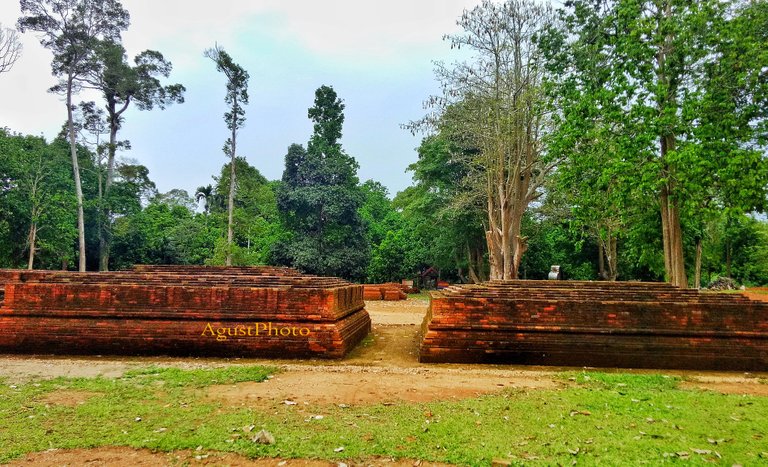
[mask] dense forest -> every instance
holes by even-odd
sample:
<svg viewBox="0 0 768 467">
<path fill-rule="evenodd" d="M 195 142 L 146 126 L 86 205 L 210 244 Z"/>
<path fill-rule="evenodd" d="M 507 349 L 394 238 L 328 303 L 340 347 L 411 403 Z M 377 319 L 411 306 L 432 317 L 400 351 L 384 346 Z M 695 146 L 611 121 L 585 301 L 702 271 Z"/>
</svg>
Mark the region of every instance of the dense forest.
<svg viewBox="0 0 768 467">
<path fill-rule="evenodd" d="M 377 181 L 357 179 L 358 161 L 341 146 L 346 107 L 331 85 L 319 86 L 306 114 L 314 127 L 306 142 L 287 142 L 282 180 L 268 180 L 237 150 L 237 136 L 245 127 L 248 75 L 220 46 L 204 52 L 226 79 L 224 123 L 232 136 L 223 144 L 227 161 L 209 184 L 191 193 L 181 189 L 158 193 L 147 169 L 128 152 L 131 144 L 118 138 L 130 104 L 144 110 L 183 104 L 184 86 L 162 83 L 171 76 L 172 66 L 159 51 L 146 50 L 129 63 L 119 34 L 128 27 L 128 14 L 118 2 L 22 1 L 21 31 L 36 31 L 53 54 L 52 70 L 59 81 L 53 90 L 66 98 L 68 104 L 61 133 L 51 141 L 0 128 L 0 267 L 91 270 L 124 269 L 134 264 L 291 265 L 306 272 L 368 282 L 398 281 L 435 275 L 448 281 L 475 282 L 491 279 L 544 279 L 552 265 L 560 265 L 566 278 L 594 280 L 665 280 L 680 286 L 700 287 L 723 275 L 746 285 L 768 284 L 768 225 L 764 213 L 768 199 L 768 2 L 654 0 L 568 1 L 560 11 L 532 1 L 483 2 L 457 20 L 462 31 L 445 39 L 470 58 L 435 68 L 442 94 L 426 98 L 429 114 L 403 128 L 423 135 L 416 161 L 407 168 L 414 184 L 394 195 Z M 75 103 L 78 88 L 98 89 L 103 101 Z"/>
</svg>

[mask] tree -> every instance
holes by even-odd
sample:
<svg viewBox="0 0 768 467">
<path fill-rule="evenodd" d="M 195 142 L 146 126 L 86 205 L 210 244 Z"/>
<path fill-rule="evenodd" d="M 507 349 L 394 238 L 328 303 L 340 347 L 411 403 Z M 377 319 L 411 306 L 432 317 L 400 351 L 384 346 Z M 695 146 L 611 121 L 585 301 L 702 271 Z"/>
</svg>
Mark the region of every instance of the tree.
<svg viewBox="0 0 768 467">
<path fill-rule="evenodd" d="M 351 279 L 364 277 L 369 256 L 364 224 L 358 212 L 363 201 L 356 174 L 358 166 L 355 160 L 344 152 L 340 142 L 344 117 L 344 105 L 331 86 L 322 86 L 316 90 L 314 105 L 308 111 L 308 117 L 314 122 L 313 133 L 306 148 L 297 144 L 291 145 L 285 158 L 285 168 L 277 196 L 278 206 L 289 237 L 276 246 L 274 257 L 276 261 L 287 263 L 307 272 L 323 275 L 334 275 Z"/>
<path fill-rule="evenodd" d="M 199 186 L 195 193 L 195 201 L 199 204 L 202 200 L 203 204 L 203 210 L 206 215 L 210 214 L 216 200 L 213 187 L 211 184 L 204 186 Z"/>
<path fill-rule="evenodd" d="M 48 145 L 42 137 L 14 135 L 0 128 L 0 153 L 4 162 L 0 165 L 0 179 L 3 183 L 0 193 L 0 212 L 5 211 L 9 236 L 2 243 L 15 246 L 16 251 L 0 262 L 13 266 L 19 264 L 10 257 L 26 250 L 26 267 L 31 270 L 36 264 L 50 264 L 62 258 L 56 256 L 71 249 L 72 233 L 66 224 L 74 219 L 69 214 L 74 203 L 74 198 L 71 193 L 71 177 L 67 175 L 66 165 L 68 153 L 60 140 Z M 42 253 L 42 262 L 37 253 Z"/>
<path fill-rule="evenodd" d="M 66 94 L 67 124 L 77 203 L 78 218 L 79 270 L 86 271 L 85 227 L 83 204 L 83 194 L 78 163 L 76 135 L 74 122 L 72 97 L 78 91 L 81 81 L 92 69 L 94 63 L 93 58 L 97 43 L 101 40 L 119 40 L 120 32 L 126 29 L 129 23 L 129 15 L 118 0 L 21 0 L 20 5 L 22 14 L 26 15 L 19 19 L 18 26 L 21 31 L 31 30 L 42 33 L 41 44 L 53 52 L 52 71 L 60 80 L 50 91 Z"/>
<path fill-rule="evenodd" d="M 482 4 L 462 14 L 458 22 L 464 32 L 447 37 L 452 47 L 468 49 L 474 53 L 473 62 L 455 64 L 452 68 L 439 63 L 435 72 L 443 90 L 442 96 L 432 98 L 427 102 L 437 108 L 437 115 L 411 124 L 411 128 L 435 127 L 445 136 L 464 147 L 474 147 L 478 151 L 468 154 L 473 170 L 465 181 L 475 195 L 482 198 L 486 214 L 486 238 L 492 279 L 513 279 L 518 277 L 519 266 L 527 246 L 526 239 L 521 232 L 523 216 L 531 202 L 540 197 L 543 181 L 556 165 L 556 161 L 548 160 L 542 139 L 547 130 L 546 97 L 542 90 L 543 60 L 535 38 L 552 20 L 551 9 L 528 0 L 515 1 L 510 0 L 500 4 L 485 0 Z"/>
<path fill-rule="evenodd" d="M 471 161 L 478 151 L 475 147 L 462 147 L 441 133 L 423 139 L 418 149 L 418 161 L 408 167 L 408 171 L 412 171 L 415 185 L 398 194 L 393 203 L 395 207 L 402 210 L 404 229 L 408 234 L 410 263 L 418 269 L 436 268 L 447 277 L 464 282 L 481 282 L 488 279 L 485 242 L 483 199 L 473 190 Z"/>
<path fill-rule="evenodd" d="M 713 209 L 731 206 L 746 212 L 764 203 L 768 176 L 764 162 L 765 140 L 765 8 L 711 0 L 699 2 L 622 0 L 606 2 L 582 0 L 569 2 L 562 15 L 565 31 L 552 30 L 544 38 L 555 93 L 561 95 L 559 136 L 584 141 L 595 137 L 592 131 L 577 133 L 598 118 L 611 134 L 611 156 L 602 159 L 600 168 L 620 175 L 618 185 L 629 188 L 635 195 L 627 199 L 644 200 L 645 207 L 659 209 L 665 276 L 672 284 L 687 288 L 684 225 L 687 217 L 694 219 Z M 572 161 L 580 164 L 578 151 Z"/>
<path fill-rule="evenodd" d="M 208 262 L 214 264 L 225 264 L 227 252 L 231 252 L 231 260 L 233 265 L 248 265 L 265 264 L 269 261 L 271 248 L 282 230 L 278 214 L 274 188 L 274 184 L 267 181 L 265 177 L 242 156 L 235 159 L 237 178 L 234 205 L 233 245 L 218 245 Z M 212 199 L 224 200 L 229 192 L 231 169 L 229 161 L 221 167 L 220 176 L 214 177 L 215 183 L 211 193 Z M 211 208 L 214 222 L 223 227 L 223 222 L 218 222 L 224 210 L 223 203 L 214 204 Z"/>
<path fill-rule="evenodd" d="M 104 189 L 99 191 L 100 216 L 99 229 L 99 270 L 107 270 L 109 262 L 110 230 L 112 219 L 111 213 L 107 207 L 108 199 L 115 176 L 115 157 L 118 148 L 130 148 L 128 141 L 118 141 L 117 135 L 124 119 L 123 115 L 132 102 L 141 110 L 151 110 L 156 106 L 162 109 L 173 103 L 183 103 L 185 87 L 180 84 L 161 85 L 160 77 L 168 77 L 172 69 L 171 63 L 165 59 L 161 53 L 153 50 L 145 50 L 134 58 L 135 65 L 131 66 L 126 60 L 124 47 L 120 43 L 110 40 L 97 42 L 93 57 L 94 63 L 84 79 L 88 87 L 100 91 L 106 103 L 106 107 L 109 137 L 104 180 L 98 182 Z"/>
<path fill-rule="evenodd" d="M 4 28 L 0 22 L 0 73 L 7 72 L 9 71 L 21 55 L 22 47 L 17 31 L 9 28 Z"/>
<path fill-rule="evenodd" d="M 223 149 L 225 154 L 230 157 L 230 182 L 228 202 L 227 248 L 232 248 L 233 242 L 233 229 L 234 201 L 236 186 L 235 160 L 236 156 L 236 138 L 238 130 L 242 127 L 245 121 L 245 110 L 243 106 L 248 104 L 248 95 L 247 90 L 249 75 L 242 67 L 234 62 L 228 53 L 218 46 L 205 50 L 205 56 L 215 62 L 218 71 L 224 73 L 227 80 L 225 102 L 230 106 L 224 117 L 227 127 L 231 133 Z M 232 265 L 232 254 L 228 251 L 226 259 L 226 266 Z"/>
</svg>

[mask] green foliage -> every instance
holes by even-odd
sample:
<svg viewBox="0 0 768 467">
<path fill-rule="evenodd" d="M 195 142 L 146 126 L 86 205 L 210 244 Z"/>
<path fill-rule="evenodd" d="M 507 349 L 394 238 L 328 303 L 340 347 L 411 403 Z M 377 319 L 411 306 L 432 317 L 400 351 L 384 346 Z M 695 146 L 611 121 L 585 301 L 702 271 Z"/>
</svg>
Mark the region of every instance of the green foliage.
<svg viewBox="0 0 768 467">
<path fill-rule="evenodd" d="M 116 269 L 126 268 L 134 264 L 172 264 L 178 262 L 179 258 L 172 245 L 171 238 L 171 233 L 177 225 L 193 215 L 189 210 L 181 206 L 170 206 L 164 203 L 152 201 L 145 209 L 130 216 L 117 219 L 114 226 L 113 251 Z"/>
<path fill-rule="evenodd" d="M 342 150 L 339 140 L 344 119 L 344 105 L 330 86 L 322 86 L 316 90 L 314 106 L 309 109 L 308 115 L 314 124 L 314 132 L 310 139 L 306 150 L 300 145 L 294 144 L 289 147 L 285 160 L 285 169 L 277 193 L 277 202 L 287 233 L 275 247 L 273 260 L 278 263 L 291 265 L 309 273 L 356 279 L 364 278 L 369 256 L 369 247 L 366 237 L 364 223 L 359 211 L 363 203 L 363 196 L 359 188 L 356 173 L 358 166 L 356 161 Z"/>
<path fill-rule="evenodd" d="M 72 259 L 72 243 L 76 237 L 74 210 L 75 202 L 69 165 L 68 147 L 61 140 L 50 143 L 39 137 L 12 134 L 6 129 L 0 129 L 0 220 L 0 267 L 17 267 L 26 266 L 30 245 L 30 227 L 36 226 L 36 251 L 34 267 L 60 267 L 63 260 Z"/>
<path fill-rule="evenodd" d="M 549 151 L 567 158 L 558 170 L 561 184 L 557 187 L 572 210 L 575 227 L 598 239 L 612 231 L 619 237 L 625 267 L 657 275 L 662 265 L 661 223 L 651 217 L 664 204 L 662 194 L 668 192 L 672 206 L 680 208 L 685 255 L 689 266 L 693 261 L 696 241 L 722 209 L 744 212 L 765 207 L 768 167 L 765 163 L 766 137 L 765 114 L 767 84 L 761 76 L 768 50 L 765 39 L 766 9 L 762 3 L 718 2 L 657 2 L 626 0 L 597 3 L 586 0 L 570 2 L 560 11 L 561 21 L 540 38 L 552 78 L 547 85 L 554 101 L 555 132 L 549 138 Z"/>
<path fill-rule="evenodd" d="M 466 158 L 460 155 L 473 150 L 460 148 L 441 135 L 426 137 L 418 149 L 419 160 L 407 169 L 413 172 L 416 184 L 397 194 L 393 203 L 396 209 L 402 212 L 402 234 L 391 237 L 391 241 L 401 240 L 404 244 L 395 248 L 389 243 L 389 250 L 398 254 L 389 260 L 375 259 L 376 263 L 396 264 L 404 254 L 405 260 L 402 264 L 418 272 L 434 267 L 438 269 L 443 277 L 466 282 L 473 280 L 470 271 L 474 271 L 479 281 L 488 275 L 484 260 L 485 240 L 483 221 L 485 217 L 478 198 L 468 194 L 468 189 L 462 182 L 468 175 L 470 168 Z"/>
<path fill-rule="evenodd" d="M 574 280 L 597 280 L 596 262 L 597 248 L 593 241 L 584 241 L 576 230 L 555 220 L 545 218 L 536 220 L 531 216 L 525 216 L 523 230 L 529 237 L 529 248 L 521 264 L 521 279 L 546 280 L 552 265 L 560 265 L 564 278 Z"/>
<path fill-rule="evenodd" d="M 238 157 L 235 159 L 236 185 L 233 218 L 233 245 L 229 246 L 224 238 L 216 242 L 213 254 L 206 258 L 206 264 L 221 265 L 225 264 L 228 253 L 232 255 L 232 265 L 252 265 L 269 263 L 272 247 L 283 231 L 278 214 L 275 194 L 276 184 L 265 179 L 256 168 L 247 163 L 246 158 Z M 198 199 L 204 200 L 211 214 L 210 220 L 219 225 L 223 232 L 226 228 L 226 206 L 224 202 L 229 193 L 231 168 L 229 163 L 225 163 L 218 176 L 214 177 L 215 185 L 210 187 L 199 187 L 198 192 Z"/>
</svg>

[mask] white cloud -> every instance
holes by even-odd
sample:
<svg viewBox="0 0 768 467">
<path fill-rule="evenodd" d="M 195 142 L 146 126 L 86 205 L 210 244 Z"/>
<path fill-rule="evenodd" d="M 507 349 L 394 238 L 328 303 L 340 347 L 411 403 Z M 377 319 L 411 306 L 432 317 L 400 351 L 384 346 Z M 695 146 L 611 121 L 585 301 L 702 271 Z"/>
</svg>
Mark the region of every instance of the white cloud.
<svg viewBox="0 0 768 467">
<path fill-rule="evenodd" d="M 332 59 L 364 59 L 369 57 L 390 58 L 407 52 L 410 48 L 428 46 L 439 42 L 442 35 L 455 29 L 455 23 L 462 10 L 476 4 L 479 0 L 391 0 L 386 2 L 365 0 L 343 0 L 299 1 L 262 0 L 254 2 L 244 2 L 237 0 L 219 0 L 214 4 L 176 0 L 149 1 L 143 0 L 125 0 L 124 5 L 132 14 L 132 27 L 125 35 L 125 42 L 138 50 L 157 47 L 158 42 L 167 47 L 172 43 L 178 44 L 174 49 L 197 53 L 217 41 L 226 45 L 235 43 L 239 33 L 253 27 L 267 27 L 271 36 L 294 41 L 311 52 Z"/>
</svg>

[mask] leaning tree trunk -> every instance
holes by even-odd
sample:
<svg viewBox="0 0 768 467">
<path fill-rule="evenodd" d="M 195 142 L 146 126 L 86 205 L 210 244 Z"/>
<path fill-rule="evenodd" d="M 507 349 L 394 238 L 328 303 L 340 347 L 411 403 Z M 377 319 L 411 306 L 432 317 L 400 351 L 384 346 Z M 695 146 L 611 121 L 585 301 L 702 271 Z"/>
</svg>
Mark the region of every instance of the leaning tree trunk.
<svg viewBox="0 0 768 467">
<path fill-rule="evenodd" d="M 79 248 L 78 269 L 81 273 L 86 271 L 85 229 L 84 224 L 83 195 L 77 153 L 76 138 L 74 126 L 72 105 L 73 79 L 71 75 L 67 78 L 67 87 L 66 102 L 68 114 L 68 121 L 67 121 L 74 180 L 75 186 L 77 205 L 78 242 Z"/>
</svg>

